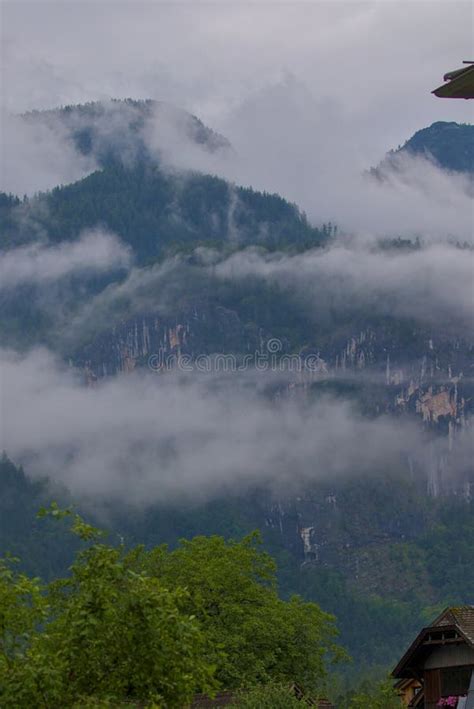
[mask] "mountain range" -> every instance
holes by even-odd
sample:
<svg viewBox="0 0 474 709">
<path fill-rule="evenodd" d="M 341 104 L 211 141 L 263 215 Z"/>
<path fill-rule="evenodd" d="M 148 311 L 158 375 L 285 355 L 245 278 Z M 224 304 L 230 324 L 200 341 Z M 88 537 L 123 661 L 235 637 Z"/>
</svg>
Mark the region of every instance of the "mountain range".
<svg viewBox="0 0 474 709">
<path fill-rule="evenodd" d="M 185 112 L 157 102 L 128 100 L 28 113 L 18 120 L 45 127 L 89 162 L 89 173 L 78 181 L 27 197 L 0 194 L 0 265 L 7 284 L 0 288 L 2 342 L 26 370 L 28 353 L 47 350 L 87 391 L 97 392 L 124 377 L 155 376 L 156 387 L 166 387 L 185 360 L 192 371 L 205 358 L 213 374 L 217 356 L 227 356 L 238 381 L 236 395 L 222 368 L 208 386 L 221 390 L 230 403 L 255 390 L 267 406 L 312 408 L 322 402 L 345 407 L 367 424 L 359 446 L 339 465 L 336 448 L 322 461 L 289 452 L 280 474 L 254 475 L 247 484 L 233 487 L 229 479 L 201 498 L 193 486 L 192 467 L 187 489 L 168 498 L 150 491 L 149 503 L 137 505 L 130 498 L 134 473 L 154 464 L 157 480 L 181 444 L 172 430 L 142 463 L 147 434 L 133 443 L 122 475 L 133 478 L 122 493 L 87 495 L 55 470 L 55 465 L 69 470 L 78 450 L 98 478 L 104 473 L 87 440 L 56 456 L 62 444 L 52 433 L 39 457 L 26 429 L 24 442 L 5 443 L 6 455 L 0 465 L 1 509 L 0 547 L 23 557 L 28 568 L 48 577 L 65 567 L 70 550 L 57 547 L 52 533 L 46 548 L 40 540 L 34 510 L 52 497 L 72 500 L 93 516 L 105 517 L 112 532 L 148 545 L 200 533 L 218 533 L 234 537 L 258 527 L 279 563 L 282 592 L 299 592 L 338 616 L 343 640 L 356 659 L 356 672 L 388 666 L 420 621 L 438 605 L 469 602 L 474 586 L 474 491 L 469 430 L 473 407 L 472 364 L 473 345 L 468 276 L 435 282 L 439 264 L 469 263 L 472 247 L 448 234 L 444 243 L 430 243 L 424 235 L 400 236 L 395 229 L 368 243 L 338 231 L 337 224 L 311 222 L 299 207 L 276 195 L 233 184 L 222 177 L 171 164 L 169 146 L 232 157 L 232 142 Z M 389 152 L 367 178 L 376 182 L 391 170 L 402 171 L 404 156 L 425 161 L 438 170 L 473 178 L 473 126 L 438 122 L 419 131 L 396 151 Z M 266 371 L 257 384 L 243 364 L 261 355 L 279 375 Z M 387 423 L 401 428 L 405 445 L 372 440 Z M 325 439 L 345 423 L 324 424 L 314 419 L 314 429 L 325 426 Z M 198 450 L 206 429 L 192 434 L 191 451 Z M 196 479 L 208 479 L 195 452 Z M 364 644 L 360 642 L 360 627 L 366 628 Z M 128 406 L 119 396 L 115 406 Z M 249 397 L 245 406 L 259 406 Z"/>
</svg>

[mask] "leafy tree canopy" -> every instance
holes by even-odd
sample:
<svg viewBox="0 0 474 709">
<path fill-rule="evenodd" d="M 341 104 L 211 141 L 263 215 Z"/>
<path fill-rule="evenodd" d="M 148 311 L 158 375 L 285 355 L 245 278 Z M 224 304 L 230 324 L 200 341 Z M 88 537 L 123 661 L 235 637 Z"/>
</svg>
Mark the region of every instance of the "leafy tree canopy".
<svg viewBox="0 0 474 709">
<path fill-rule="evenodd" d="M 323 613 L 315 604 L 305 603 L 296 597 L 287 602 L 280 600 L 276 591 L 274 562 L 259 547 L 260 539 L 254 534 L 239 542 L 225 542 L 220 536 L 183 541 L 179 549 L 170 553 L 165 546 L 146 551 L 142 546 L 130 549 L 105 543 L 102 533 L 69 511 L 62 511 L 54 504 L 42 514 L 55 518 L 72 517 L 71 531 L 87 545 L 77 553 L 68 576 L 44 586 L 39 580 L 14 571 L 11 559 L 0 562 L 0 705 L 21 707 L 90 706 L 91 700 L 115 706 L 119 703 L 138 701 L 148 706 L 185 707 L 196 691 L 213 692 L 218 686 L 241 687 L 274 681 L 290 684 L 293 680 L 315 689 L 325 681 L 327 653 L 341 654 L 332 642 L 335 634 L 333 618 Z"/>
</svg>

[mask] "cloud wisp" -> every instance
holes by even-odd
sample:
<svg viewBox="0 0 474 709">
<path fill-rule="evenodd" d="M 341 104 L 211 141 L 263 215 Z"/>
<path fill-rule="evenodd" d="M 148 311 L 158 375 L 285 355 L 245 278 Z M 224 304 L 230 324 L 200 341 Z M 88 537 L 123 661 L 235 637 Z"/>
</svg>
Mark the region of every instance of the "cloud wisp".
<svg viewBox="0 0 474 709">
<path fill-rule="evenodd" d="M 387 169 L 382 180 L 371 179 L 366 170 L 379 163 L 388 150 L 396 146 L 387 141 L 376 155 L 362 143 L 362 134 L 373 126 L 372 119 L 353 115 L 342 101 L 326 101 L 315 95 L 303 81 L 290 76 L 278 83 L 263 88 L 237 106 L 232 106 L 218 128 L 232 143 L 233 151 L 226 154 L 206 154 L 202 152 L 184 150 L 176 142 L 170 142 L 164 156 L 171 166 L 216 174 L 231 181 L 260 190 L 277 193 L 299 205 L 316 225 L 330 221 L 335 222 L 344 231 L 372 238 L 386 235 L 421 236 L 432 241 L 454 237 L 472 242 L 472 184 L 466 176 L 446 172 L 424 157 L 404 155 L 392 163 L 394 170 Z M 424 124 L 417 124 L 416 129 L 424 128 Z"/>
<path fill-rule="evenodd" d="M 410 318 L 435 327 L 440 330 L 448 326 L 456 329 L 459 335 L 472 332 L 474 313 L 474 255 L 472 250 L 446 244 L 436 244 L 414 249 L 369 248 L 363 243 L 354 241 L 340 242 L 328 248 L 295 255 L 280 254 L 266 254 L 256 249 L 241 251 L 218 263 L 213 270 L 218 277 L 239 280 L 252 276 L 275 282 L 297 296 L 310 307 L 315 319 L 353 310 L 364 310 L 368 313 L 396 317 Z"/>
<path fill-rule="evenodd" d="M 242 492 L 257 486 L 286 489 L 314 481 L 361 474 L 385 474 L 389 469 L 400 470 L 407 455 L 424 460 L 424 440 L 416 425 L 382 416 L 371 420 L 365 419 L 346 402 L 340 400 L 320 399 L 312 403 L 283 396 L 275 400 L 258 392 L 251 374 L 222 379 L 212 376 L 186 376 L 177 373 L 159 376 L 151 373 L 136 373 L 107 380 L 92 388 L 85 387 L 76 373 L 66 368 L 45 350 L 35 350 L 23 356 L 4 350 L 1 354 L 3 389 L 3 422 L 1 428 L 1 445 L 14 460 L 24 463 L 31 475 L 45 475 L 67 486 L 76 496 L 92 499 L 119 499 L 146 506 L 158 501 L 201 500 L 227 492 Z"/>
<path fill-rule="evenodd" d="M 103 166 L 104 160 L 118 159 L 129 168 L 145 157 L 154 157 L 157 161 L 190 166 L 204 162 L 207 154 L 228 148 L 226 140 L 206 127 L 195 117 L 181 109 L 163 102 L 142 101 L 142 102 L 107 100 L 64 109 L 37 111 L 19 115 L 12 115 L 2 112 L 2 152 L 3 162 L 0 177 L 0 191 L 22 195 L 30 195 L 79 180 Z"/>
<path fill-rule="evenodd" d="M 2 164 L 0 172 L 0 190 L 22 196 L 26 194 L 30 195 L 81 179 L 96 169 L 97 165 L 93 157 L 81 155 L 75 148 L 63 126 L 56 120 L 26 120 L 20 116 L 10 115 L 2 110 L 1 121 Z"/>
<path fill-rule="evenodd" d="M 195 251 L 192 264 L 186 257 L 175 256 L 151 267 L 132 269 L 122 281 L 112 283 L 81 306 L 61 335 L 71 342 L 78 337 L 82 339 L 111 327 L 115 322 L 129 319 L 146 312 L 153 312 L 165 316 L 174 315 L 189 302 L 198 303 L 200 294 L 218 291 L 219 282 L 234 283 L 240 287 L 249 279 L 253 282 L 258 279 L 269 285 L 276 285 L 296 304 L 307 319 L 309 326 L 329 327 L 351 313 L 369 320 L 375 316 L 407 319 L 429 328 L 443 337 L 450 335 L 469 339 L 474 319 L 474 253 L 470 250 L 446 243 L 422 245 L 418 248 L 386 248 L 370 245 L 355 239 L 340 239 L 327 248 L 308 251 L 300 254 L 272 253 L 253 247 L 238 251 L 227 257 L 208 249 L 199 248 Z"/>
<path fill-rule="evenodd" d="M 129 249 L 113 234 L 99 230 L 84 231 L 76 242 L 64 242 L 54 245 L 39 242 L 0 252 L 0 290 L 10 290 L 23 285 L 44 285 L 72 275 L 85 275 L 89 273 L 100 273 L 119 268 L 127 268 L 131 263 L 132 257 Z"/>
</svg>

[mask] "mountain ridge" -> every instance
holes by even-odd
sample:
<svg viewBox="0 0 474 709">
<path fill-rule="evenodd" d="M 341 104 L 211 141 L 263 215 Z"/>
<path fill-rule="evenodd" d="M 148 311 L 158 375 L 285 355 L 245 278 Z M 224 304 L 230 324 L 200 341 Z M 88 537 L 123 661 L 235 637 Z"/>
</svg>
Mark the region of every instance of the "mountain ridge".
<svg viewBox="0 0 474 709">
<path fill-rule="evenodd" d="M 400 160 L 407 156 L 420 157 L 425 159 L 444 170 L 465 175 L 471 178 L 474 174 L 474 125 L 454 122 L 438 121 L 415 132 L 403 145 L 389 151 L 376 168 L 371 169 L 372 174 L 378 177 L 382 176 L 384 171 L 388 169 L 400 169 Z"/>
</svg>

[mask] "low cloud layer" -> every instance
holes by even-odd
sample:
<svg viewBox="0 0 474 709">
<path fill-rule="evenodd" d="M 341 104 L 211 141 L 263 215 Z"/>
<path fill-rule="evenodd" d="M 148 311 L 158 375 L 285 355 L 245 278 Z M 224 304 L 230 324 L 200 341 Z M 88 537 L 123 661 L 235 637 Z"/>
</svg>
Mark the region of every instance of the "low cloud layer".
<svg viewBox="0 0 474 709">
<path fill-rule="evenodd" d="M 9 290 L 21 285 L 42 285 L 73 275 L 83 275 L 89 272 L 99 273 L 118 268 L 128 267 L 131 262 L 131 254 L 128 248 L 123 245 L 115 235 L 98 230 L 85 231 L 75 242 L 63 242 L 57 245 L 39 243 L 0 252 L 0 290 Z"/>
<path fill-rule="evenodd" d="M 260 394 L 253 374 L 248 380 L 235 378 L 221 380 L 214 376 L 138 373 L 103 381 L 95 388 L 86 388 L 77 374 L 62 365 L 42 349 L 22 356 L 2 350 L 0 364 L 2 374 L 3 402 L 0 446 L 16 461 L 24 463 L 31 474 L 44 475 L 65 484 L 76 496 L 124 500 L 145 505 L 158 501 L 195 500 L 227 492 L 242 492 L 257 485 L 284 486 L 286 490 L 300 483 L 365 473 L 381 474 L 402 468 L 408 454 L 422 462 L 426 453 L 424 440 L 417 426 L 383 417 L 370 420 L 361 417 L 347 402 L 324 399 L 311 403 L 283 396 L 277 402 Z"/>
<path fill-rule="evenodd" d="M 166 316 L 175 315 L 187 302 L 197 303 L 200 296 L 208 292 L 217 292 L 212 283 L 223 281 L 241 283 L 248 279 L 261 279 L 268 284 L 276 285 L 298 304 L 310 328 L 315 324 L 324 327 L 337 327 L 341 317 L 351 313 L 369 319 L 375 316 L 406 318 L 432 328 L 438 335 L 470 338 L 474 321 L 474 254 L 472 250 L 445 243 L 421 245 L 417 248 L 385 248 L 354 239 L 339 239 L 328 248 L 311 250 L 300 254 L 269 253 L 257 248 L 247 248 L 224 258 L 215 251 L 202 248 L 195 251 L 192 265 L 187 258 L 177 256 L 147 268 L 133 268 L 120 283 L 113 283 L 89 300 L 64 326 L 60 335 L 71 345 L 77 337 L 82 341 L 110 328 L 117 322 L 126 320 L 142 313 L 152 312 Z"/>
<path fill-rule="evenodd" d="M 415 318 L 463 337 L 472 328 L 472 252 L 451 246 L 449 241 L 472 241 L 472 187 L 463 176 L 447 174 L 425 158 L 404 157 L 383 182 L 367 178 L 366 171 L 418 130 L 438 120 L 470 121 L 469 102 L 439 101 L 430 94 L 447 70 L 456 68 L 471 49 L 471 4 L 461 2 L 412 4 L 408 24 L 406 7 L 387 2 L 289 3 L 129 3 L 27 2 L 3 2 L 2 169 L 0 188 L 23 195 L 77 180 L 98 167 L 96 159 L 79 155 L 65 126 L 51 117 L 38 121 L 11 118 L 11 113 L 116 97 L 151 98 L 190 110 L 231 140 L 232 152 L 210 154 L 188 140 L 174 122 L 147 122 L 141 135 L 151 153 L 172 169 L 195 169 L 262 190 L 279 193 L 298 204 L 316 225 L 332 220 L 344 237 L 328 249 L 294 256 L 247 250 L 223 260 L 202 252 L 200 265 L 183 264 L 179 258 L 145 269 L 132 269 L 126 278 L 76 308 L 74 318 L 49 285 L 73 275 L 131 266 L 130 252 L 113 236 L 99 231 L 85 233 L 77 242 L 54 246 L 44 242 L 9 250 L 0 256 L 0 290 L 28 284 L 44 284 L 51 313 L 64 306 L 58 328 L 62 334 L 112 326 L 115 320 L 146 310 L 173 310 L 191 278 L 243 280 L 251 275 L 280 285 L 303 304 L 315 321 L 354 307 L 369 313 Z M 223 381 L 212 376 L 140 373 L 103 381 L 92 389 L 44 349 L 24 355 L 2 351 L 0 361 L 2 392 L 1 446 L 30 472 L 63 482 L 78 496 L 126 499 L 143 505 L 160 500 L 204 498 L 226 490 L 239 491 L 261 484 L 275 485 L 399 469 L 409 453 L 423 469 L 427 448 L 417 423 L 382 416 L 368 421 L 344 401 L 325 399 L 309 403 L 283 396 L 276 402 L 261 393 L 249 373 Z M 102 148 L 113 142 L 126 165 L 137 157 L 126 128 L 133 109 L 120 109 L 94 121 L 95 137 Z M 385 251 L 375 246 L 379 235 L 420 237 L 425 245 L 418 250 Z"/>
<path fill-rule="evenodd" d="M 315 250 L 292 256 L 281 254 L 266 254 L 254 249 L 238 252 L 214 267 L 214 273 L 219 277 L 235 279 L 258 276 L 287 288 L 289 293 L 297 294 L 311 308 L 315 319 L 337 316 L 337 312 L 364 309 L 368 315 L 378 314 L 387 316 L 411 318 L 441 329 L 448 327 L 454 328 L 458 335 L 470 336 L 474 315 L 474 253 L 469 249 L 463 249 L 447 244 L 436 244 L 416 249 L 371 248 L 355 240 L 337 244 L 327 249 Z"/>
<path fill-rule="evenodd" d="M 195 284 L 203 284 L 208 277 L 206 272 L 190 267 L 178 256 L 147 268 L 133 268 L 121 282 L 113 282 L 84 304 L 68 322 L 64 322 L 58 335 L 62 339 L 71 347 L 78 341 L 85 343 L 101 332 L 108 330 L 116 324 L 143 313 L 152 312 L 158 315 L 168 315 L 179 312 L 180 302 L 184 295 L 196 292 L 192 289 Z"/>
</svg>

